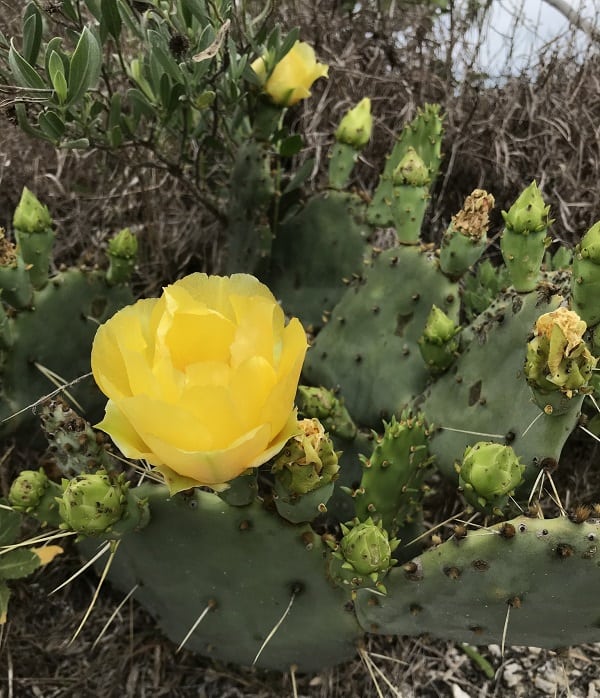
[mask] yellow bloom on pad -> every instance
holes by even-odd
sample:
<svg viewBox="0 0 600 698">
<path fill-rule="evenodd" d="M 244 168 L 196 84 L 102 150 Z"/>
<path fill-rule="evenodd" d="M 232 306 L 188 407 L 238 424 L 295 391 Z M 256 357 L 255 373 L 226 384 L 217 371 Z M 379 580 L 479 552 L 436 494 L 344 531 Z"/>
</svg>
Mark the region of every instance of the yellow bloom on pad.
<svg viewBox="0 0 600 698">
<path fill-rule="evenodd" d="M 317 62 L 314 50 L 310 45 L 304 42 L 297 41 L 288 52 L 274 67 L 271 73 L 267 78 L 267 66 L 263 57 L 256 59 L 251 66 L 254 71 L 263 82 L 263 88 L 274 103 L 280 106 L 291 106 L 310 96 L 310 87 L 319 77 L 328 77 L 328 66 Z"/>
<path fill-rule="evenodd" d="M 223 277 L 195 273 L 165 288 L 159 299 L 145 299 L 123 309 L 99 328 L 92 349 L 92 371 L 99 388 L 109 398 L 104 419 L 97 426 L 108 433 L 127 458 L 144 458 L 162 472 L 172 492 L 204 484 L 216 489 L 245 471 L 270 460 L 297 431 L 294 398 L 308 342 L 300 321 L 294 318 L 286 326 L 283 312 L 268 288 L 246 273 Z"/>
</svg>

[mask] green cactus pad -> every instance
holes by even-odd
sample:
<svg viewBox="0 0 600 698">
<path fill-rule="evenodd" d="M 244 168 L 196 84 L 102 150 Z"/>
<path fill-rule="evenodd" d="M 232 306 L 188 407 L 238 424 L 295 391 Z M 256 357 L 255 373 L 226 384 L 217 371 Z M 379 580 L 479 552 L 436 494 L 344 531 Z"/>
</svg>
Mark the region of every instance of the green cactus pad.
<svg viewBox="0 0 600 698">
<path fill-rule="evenodd" d="M 56 389 L 56 385 L 36 367 L 35 363 L 69 381 L 88 373 L 90 369 L 90 350 L 97 326 L 133 299 L 128 287 L 108 287 L 102 272 L 88 272 L 72 269 L 55 276 L 42 290 L 35 293 L 31 309 L 21 311 L 9 320 L 14 350 L 7 353 L 2 368 L 2 386 L 0 394 L 0 420 L 10 418 L 0 425 L 0 435 L 14 432 L 18 426 L 28 427 L 28 434 L 35 415 L 28 409 L 11 418 L 12 414 L 17 413 Z M 90 378 L 70 390 L 86 409 L 99 409 L 104 401 Z"/>
<path fill-rule="evenodd" d="M 376 190 L 367 212 L 368 221 L 372 225 L 380 227 L 388 226 L 393 224 L 393 218 L 390 206 L 393 195 L 393 173 L 410 147 L 414 148 L 427 167 L 432 185 L 439 171 L 441 158 L 442 122 L 439 105 L 426 104 L 424 108 L 419 110 L 415 119 L 402 130 L 388 159 Z"/>
<path fill-rule="evenodd" d="M 198 490 L 171 498 L 166 488 L 150 485 L 136 488 L 136 494 L 149 500 L 152 520 L 143 531 L 125 536 L 121 541 L 108 577 L 122 592 L 129 592 L 135 584 L 141 584 L 133 596 L 154 615 L 167 635 L 176 643 L 181 642 L 199 616 L 207 607 L 211 608 L 187 641 L 185 647 L 218 660 L 250 666 L 267 637 L 282 617 L 294 594 L 292 607 L 256 662 L 256 666 L 284 670 L 294 664 L 301 671 L 315 671 L 351 658 L 362 633 L 351 610 L 344 607 L 348 596 L 327 580 L 323 543 L 309 525 L 291 526 L 256 502 L 246 507 L 230 507 L 214 494 Z M 92 556 L 96 545 L 88 543 L 84 549 Z"/>
<path fill-rule="evenodd" d="M 381 597 L 362 590 L 357 593 L 356 608 L 360 623 L 367 631 L 388 634 L 413 635 L 428 634 L 435 637 L 474 644 L 501 644 L 504 638 L 507 645 L 522 645 L 553 648 L 600 641 L 600 611 L 594 601 L 594 591 L 600 581 L 598 542 L 600 538 L 600 522 L 574 524 L 566 517 L 548 520 L 521 517 L 488 529 L 470 530 L 462 540 L 452 539 L 427 551 L 404 567 L 391 570 L 386 578 L 387 596 Z"/>
<path fill-rule="evenodd" d="M 542 414 L 532 400 L 530 390 L 523 373 L 526 354 L 526 346 L 536 319 L 542 314 L 557 308 L 564 299 L 560 294 L 551 295 L 553 287 L 549 285 L 545 289 L 551 293 L 549 298 L 534 292 L 524 295 L 518 294 L 513 290 L 506 293 L 480 316 L 462 333 L 474 337 L 452 368 L 424 392 L 424 398 L 417 401 L 418 407 L 437 428 L 431 440 L 430 451 L 436 458 L 436 466 L 452 479 L 456 479 L 454 463 L 461 460 L 465 448 L 483 439 L 490 439 L 511 445 L 522 462 L 526 465 L 525 482 L 530 482 L 537 474 L 540 462 L 545 458 L 558 459 L 565 441 L 575 426 L 582 397 L 573 398 L 575 408 L 563 416 L 549 416 Z"/>
<path fill-rule="evenodd" d="M 304 369 L 306 381 L 332 389 L 338 387 L 350 413 L 357 422 L 379 429 L 382 419 L 401 412 L 423 390 L 429 379 L 429 373 L 416 344 L 422 333 L 432 306 L 437 305 L 456 323 L 458 318 L 458 287 L 440 272 L 436 260 L 427 248 L 402 246 L 379 253 L 360 281 L 348 288 L 340 302 L 333 311 L 329 323 L 321 330 L 307 356 Z"/>
<path fill-rule="evenodd" d="M 364 205 L 360 198 L 354 195 L 333 191 L 311 198 L 304 208 L 280 225 L 273 244 L 271 273 L 266 283 L 281 301 L 287 313 L 301 318 L 305 326 L 321 327 L 325 313 L 333 308 L 345 291 L 344 280 L 361 271 L 364 255 L 367 249 L 366 239 L 370 231 L 364 220 Z"/>
</svg>

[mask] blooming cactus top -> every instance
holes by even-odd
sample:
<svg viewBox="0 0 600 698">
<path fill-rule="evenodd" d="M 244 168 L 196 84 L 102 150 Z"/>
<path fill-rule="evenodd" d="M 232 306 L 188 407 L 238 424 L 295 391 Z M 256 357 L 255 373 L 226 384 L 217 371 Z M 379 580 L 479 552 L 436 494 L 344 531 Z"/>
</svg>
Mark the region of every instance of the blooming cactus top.
<svg viewBox="0 0 600 698">
<path fill-rule="evenodd" d="M 160 299 L 145 299 L 123 309 L 98 329 L 92 349 L 92 372 L 99 387 L 109 399 L 104 418 L 97 426 L 107 432 L 126 456 L 145 459 L 163 474 L 172 492 L 196 485 L 207 485 L 216 488 L 248 469 L 262 464 L 280 451 L 287 440 L 297 432 L 294 398 L 308 342 L 300 321 L 293 318 L 286 327 L 283 313 L 269 289 L 252 276 L 244 274 L 222 277 L 195 273 L 165 288 Z"/>
</svg>

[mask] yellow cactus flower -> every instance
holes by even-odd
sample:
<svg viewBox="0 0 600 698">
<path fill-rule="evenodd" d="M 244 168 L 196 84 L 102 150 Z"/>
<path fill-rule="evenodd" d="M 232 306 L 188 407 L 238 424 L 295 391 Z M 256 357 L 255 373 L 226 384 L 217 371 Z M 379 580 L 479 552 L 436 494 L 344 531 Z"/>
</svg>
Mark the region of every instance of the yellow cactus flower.
<svg viewBox="0 0 600 698">
<path fill-rule="evenodd" d="M 292 48 L 274 67 L 271 74 L 267 76 L 267 67 L 264 56 L 257 59 L 250 65 L 263 83 L 263 90 L 277 106 L 291 106 L 310 96 L 310 87 L 319 77 L 328 77 L 328 66 L 317 62 L 313 48 L 307 43 L 296 41 Z"/>
<path fill-rule="evenodd" d="M 269 289 L 249 274 L 240 274 L 224 277 L 195 273 L 165 288 L 160 299 L 144 299 L 121 310 L 98 329 L 93 345 L 91 361 L 94 378 L 104 394 L 109 398 L 104 419 L 97 426 L 108 433 L 127 458 L 145 459 L 162 473 L 172 492 L 203 484 L 218 489 L 249 468 L 260 466 L 276 454 L 298 430 L 294 398 L 307 346 L 306 337 L 300 321 L 294 318 L 286 326 L 283 312 Z"/>
</svg>

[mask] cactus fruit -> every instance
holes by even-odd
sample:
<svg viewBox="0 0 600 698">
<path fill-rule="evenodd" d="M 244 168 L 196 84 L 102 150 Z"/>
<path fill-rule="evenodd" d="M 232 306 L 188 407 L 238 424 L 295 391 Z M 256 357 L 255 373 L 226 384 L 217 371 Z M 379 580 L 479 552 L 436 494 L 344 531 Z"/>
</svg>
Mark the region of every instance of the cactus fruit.
<svg viewBox="0 0 600 698">
<path fill-rule="evenodd" d="M 522 192 L 508 212 L 502 212 L 505 224 L 504 230 L 501 236 L 501 251 L 513 285 L 518 292 L 527 292 L 535 289 L 539 279 L 541 266 L 545 251 L 549 243 L 547 235 L 548 227 L 552 222 L 549 216 L 550 207 L 545 204 L 535 180 Z"/>
<path fill-rule="evenodd" d="M 403 244 L 418 244 L 420 232 L 429 197 L 429 187 L 431 182 L 429 170 L 424 161 L 413 147 L 409 147 L 392 174 L 392 191 L 391 210 L 394 224 L 399 242 Z"/>
<path fill-rule="evenodd" d="M 347 184 L 351 173 L 360 152 L 367 144 L 371 137 L 372 129 L 371 102 L 368 98 L 363 98 L 354 108 L 348 111 L 342 119 L 335 133 L 335 143 L 331 150 L 329 162 L 329 185 L 336 189 L 343 189 Z"/>
<path fill-rule="evenodd" d="M 326 503 L 333 491 L 333 482 L 337 478 L 339 469 L 338 457 L 331 440 L 317 418 L 299 420 L 298 425 L 300 433 L 289 440 L 273 461 L 271 471 L 274 475 L 275 504 L 280 515 L 293 523 L 299 523 L 303 521 L 311 521 L 320 513 L 326 511 Z"/>
<path fill-rule="evenodd" d="M 397 561 L 391 556 L 401 541 L 394 538 L 390 539 L 388 532 L 384 529 L 381 521 L 375 523 L 370 517 L 363 521 L 357 518 L 345 524 L 341 524 L 342 537 L 339 543 L 330 543 L 333 553 L 330 558 L 330 566 L 329 573 L 334 580 L 351 588 L 353 592 L 360 588 L 374 588 L 379 592 L 385 594 L 386 590 L 382 580 Z"/>
<path fill-rule="evenodd" d="M 581 393 L 591 392 L 590 382 L 597 360 L 590 352 L 583 338 L 587 325 L 574 311 L 561 307 L 556 310 L 539 317 L 535 324 L 534 338 L 527 344 L 527 356 L 524 370 L 527 381 L 531 387 L 535 402 L 548 414 L 562 414 L 569 409 L 573 397 Z"/>
<path fill-rule="evenodd" d="M 460 277 L 479 260 L 487 245 L 487 233 L 489 226 L 489 213 L 494 205 L 494 197 L 484 190 L 475 189 L 466 199 L 460 212 L 453 217 L 450 225 L 442 239 L 440 249 L 440 266 L 443 272 L 451 277 Z"/>
<path fill-rule="evenodd" d="M 444 372 L 455 360 L 459 346 L 459 339 L 457 335 L 460 331 L 460 327 L 455 324 L 453 320 L 435 305 L 433 305 L 427 320 L 423 333 L 418 341 L 419 348 L 424 361 L 431 372 L 435 374 Z"/>
<path fill-rule="evenodd" d="M 509 497 L 513 495 L 516 489 L 522 482 L 525 465 L 520 462 L 513 449 L 509 446 L 491 442 L 478 442 L 466 449 L 461 464 L 456 466 L 459 474 L 459 487 L 468 503 L 480 510 L 501 516 L 504 507 Z"/>
</svg>

